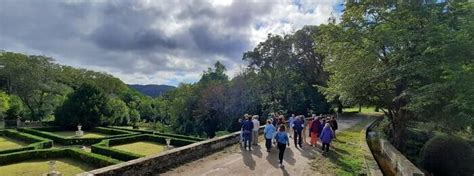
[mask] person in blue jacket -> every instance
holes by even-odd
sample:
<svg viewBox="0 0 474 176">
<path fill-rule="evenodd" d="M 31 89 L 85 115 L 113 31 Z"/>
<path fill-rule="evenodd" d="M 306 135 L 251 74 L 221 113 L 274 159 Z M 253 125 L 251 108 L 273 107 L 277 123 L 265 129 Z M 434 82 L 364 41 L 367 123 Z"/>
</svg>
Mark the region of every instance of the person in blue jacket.
<svg viewBox="0 0 474 176">
<path fill-rule="evenodd" d="M 265 145 L 267 149 L 267 152 L 270 152 L 270 150 L 272 147 L 272 140 L 276 132 L 276 128 L 273 125 L 271 120 L 267 120 L 267 124 L 265 125 L 264 132 L 265 141 Z"/>
<path fill-rule="evenodd" d="M 334 134 L 329 123 L 326 123 L 322 132 L 320 136 L 322 143 L 322 150 L 325 152 L 329 152 L 329 150 L 330 144 L 333 138 L 334 138 Z"/>
<path fill-rule="evenodd" d="M 283 167 L 283 158 L 286 147 L 286 146 L 290 147 L 288 135 L 286 132 L 286 130 L 285 125 L 281 124 L 278 131 L 275 135 L 275 139 L 277 143 L 277 146 L 279 150 L 279 167 Z"/>
<path fill-rule="evenodd" d="M 242 135 L 244 139 L 244 151 L 247 147 L 248 144 L 248 150 L 251 151 L 251 142 L 253 126 L 254 126 L 252 122 L 249 117 L 251 116 L 246 116 L 245 119 L 246 117 L 245 121 L 242 122 Z"/>
<path fill-rule="evenodd" d="M 297 147 L 299 145 L 301 149 L 302 147 L 302 133 L 304 126 L 304 122 L 302 121 L 300 116 L 298 116 L 294 122 L 292 127 L 294 131 L 294 137 L 293 135 L 295 146 Z"/>
</svg>

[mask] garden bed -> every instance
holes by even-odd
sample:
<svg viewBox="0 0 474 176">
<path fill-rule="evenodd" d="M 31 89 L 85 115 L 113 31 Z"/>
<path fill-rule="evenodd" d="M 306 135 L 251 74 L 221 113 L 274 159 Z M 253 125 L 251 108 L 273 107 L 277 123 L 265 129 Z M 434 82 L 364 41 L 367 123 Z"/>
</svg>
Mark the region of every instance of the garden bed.
<svg viewBox="0 0 474 176">
<path fill-rule="evenodd" d="M 166 133 L 158 132 L 152 130 L 144 129 L 134 129 L 130 127 L 111 127 L 111 128 L 123 130 L 145 134 L 152 134 L 156 135 L 169 137 L 181 139 L 190 140 L 197 142 L 205 140 L 206 139 L 202 138 L 191 136 L 182 135 L 170 133 Z"/>
<path fill-rule="evenodd" d="M 76 149 L 40 149 L 36 150 L 23 151 L 5 154 L 0 154 L 0 172 L 3 175 L 42 175 L 48 171 L 48 166 L 47 162 L 52 160 L 57 161 L 56 168 L 65 175 L 72 175 L 86 171 L 119 163 L 120 161 L 110 158 Z"/>
<path fill-rule="evenodd" d="M 29 150 L 39 149 L 43 149 L 52 147 L 53 143 L 53 141 L 48 139 L 43 138 L 29 134 L 23 133 L 13 130 L 0 130 L 0 154 L 12 153 L 15 152 Z"/>
<path fill-rule="evenodd" d="M 28 133 L 50 139 L 62 145 L 91 145 L 99 142 L 105 139 L 120 138 L 140 133 L 128 131 L 116 129 L 107 128 L 103 127 L 99 127 L 89 130 L 84 131 L 85 136 L 78 138 L 80 137 L 71 136 L 73 132 L 71 131 L 63 130 L 57 127 L 52 127 L 48 128 L 19 128 L 18 130 L 23 132 Z M 75 136 L 75 131 L 74 134 Z"/>
<path fill-rule="evenodd" d="M 110 139 L 104 140 L 97 144 L 91 146 L 91 150 L 92 152 L 120 160 L 125 161 L 131 160 L 150 155 L 156 154 L 167 149 L 165 147 L 166 143 L 166 139 L 171 139 L 170 145 L 177 147 L 188 145 L 194 143 L 195 141 L 164 136 L 144 134 L 139 135 L 131 136 L 120 138 Z"/>
</svg>

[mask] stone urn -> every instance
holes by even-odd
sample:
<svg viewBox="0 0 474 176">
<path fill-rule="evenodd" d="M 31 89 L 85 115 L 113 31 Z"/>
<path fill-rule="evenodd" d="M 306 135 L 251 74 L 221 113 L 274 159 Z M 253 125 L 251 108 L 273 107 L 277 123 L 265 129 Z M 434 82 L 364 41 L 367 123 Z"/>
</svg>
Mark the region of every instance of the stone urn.
<svg viewBox="0 0 474 176">
<path fill-rule="evenodd" d="M 49 170 L 48 173 L 42 175 L 47 176 L 61 176 L 64 174 L 60 173 L 62 172 L 56 171 L 56 161 L 52 160 L 54 161 L 49 161 L 48 164 L 49 168 L 48 166 Z"/>
<path fill-rule="evenodd" d="M 76 137 L 81 137 L 85 134 L 84 133 L 81 129 L 82 129 L 82 126 L 80 124 L 77 126 L 78 130 L 74 133 L 76 133 Z"/>
<path fill-rule="evenodd" d="M 165 140 L 168 148 L 169 148 L 173 147 L 169 144 L 171 144 L 171 139 L 170 138 L 166 138 Z"/>
</svg>

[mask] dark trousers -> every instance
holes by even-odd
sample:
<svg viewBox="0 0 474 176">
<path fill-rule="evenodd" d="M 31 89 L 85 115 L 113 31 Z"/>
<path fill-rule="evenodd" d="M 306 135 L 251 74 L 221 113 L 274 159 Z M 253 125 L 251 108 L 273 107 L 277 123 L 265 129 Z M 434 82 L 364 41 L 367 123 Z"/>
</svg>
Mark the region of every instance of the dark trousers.
<svg viewBox="0 0 474 176">
<path fill-rule="evenodd" d="M 294 137 L 294 143 L 296 147 L 297 145 L 298 143 L 300 147 L 302 144 L 302 131 L 300 130 L 294 130 L 294 135 L 293 139 Z"/>
<path fill-rule="evenodd" d="M 322 143 L 322 150 L 328 152 L 329 151 L 330 143 Z"/>
<path fill-rule="evenodd" d="M 280 164 L 282 164 L 283 160 L 284 153 L 286 148 L 286 144 L 280 143 L 278 143 L 277 146 L 279 150 L 279 158 Z"/>
<path fill-rule="evenodd" d="M 265 138 L 265 142 L 266 140 L 265 145 L 268 151 L 269 150 L 270 150 L 272 146 L 271 141 L 272 143 L 272 139 L 271 138 L 269 139 Z"/>
<path fill-rule="evenodd" d="M 246 149 L 247 148 L 247 144 L 249 149 L 251 149 L 251 143 L 252 135 L 251 131 L 243 131 L 244 145 L 244 149 Z"/>
</svg>

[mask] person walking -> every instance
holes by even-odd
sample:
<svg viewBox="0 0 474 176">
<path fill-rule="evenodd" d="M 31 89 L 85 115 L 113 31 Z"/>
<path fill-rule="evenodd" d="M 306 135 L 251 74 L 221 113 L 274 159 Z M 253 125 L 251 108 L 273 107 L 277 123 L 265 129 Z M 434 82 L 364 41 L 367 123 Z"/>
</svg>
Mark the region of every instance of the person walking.
<svg viewBox="0 0 474 176">
<path fill-rule="evenodd" d="M 296 119 L 295 114 L 292 114 L 289 118 L 288 122 L 289 130 L 289 137 L 292 138 L 293 130 L 291 127 L 292 127 L 293 123 L 295 120 Z"/>
<path fill-rule="evenodd" d="M 258 145 L 259 128 L 260 128 L 259 116 L 258 115 L 254 115 L 253 118 L 252 123 L 253 123 L 252 140 L 253 145 Z"/>
<path fill-rule="evenodd" d="M 319 137 L 319 130 L 321 127 L 322 129 L 321 124 L 319 120 L 319 117 L 314 117 L 314 121 L 313 119 L 312 124 L 309 130 L 310 132 L 311 142 L 310 140 L 311 146 L 315 147 L 317 146 L 317 142 Z"/>
<path fill-rule="evenodd" d="M 265 145 L 267 149 L 267 152 L 270 152 L 270 150 L 272 147 L 272 140 L 276 132 L 276 128 L 273 125 L 271 121 L 272 120 L 267 120 L 267 122 L 264 129 Z"/>
<path fill-rule="evenodd" d="M 281 125 L 280 124 L 279 129 L 275 136 L 275 139 L 277 143 L 277 146 L 279 150 L 279 167 L 284 167 L 282 161 L 283 163 L 283 158 L 286 147 L 287 145 L 288 147 L 290 146 L 289 141 L 288 134 L 287 136 L 285 125 Z"/>
<path fill-rule="evenodd" d="M 244 114 L 243 118 L 239 118 L 238 121 L 241 127 L 240 140 L 240 144 L 242 148 L 244 144 L 243 129 L 243 123 L 247 117 L 248 115 L 249 114 Z"/>
<path fill-rule="evenodd" d="M 333 115 L 331 118 L 330 123 L 332 128 L 334 132 L 334 139 L 336 139 L 336 131 L 338 128 L 338 124 L 336 118 L 337 117 Z"/>
<path fill-rule="evenodd" d="M 250 116 L 247 116 L 245 122 L 244 120 L 242 124 L 244 143 L 244 150 L 247 149 L 247 143 L 248 145 L 248 150 L 251 151 L 251 142 L 252 136 L 253 124 L 251 120 L 250 121 Z"/>
<path fill-rule="evenodd" d="M 302 117 L 300 116 L 298 116 L 294 122 L 292 127 L 294 131 L 294 143 L 297 148 L 298 144 L 300 147 L 301 149 L 302 147 L 302 133 L 304 126 L 303 122 L 300 118 Z"/>
<path fill-rule="evenodd" d="M 323 152 L 329 152 L 330 143 L 332 142 L 333 136 L 334 138 L 333 132 L 329 123 L 326 123 L 322 132 L 320 136 L 322 143 L 322 148 Z"/>
</svg>

